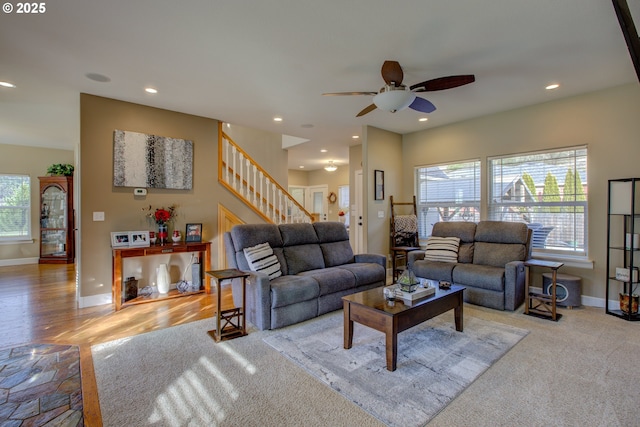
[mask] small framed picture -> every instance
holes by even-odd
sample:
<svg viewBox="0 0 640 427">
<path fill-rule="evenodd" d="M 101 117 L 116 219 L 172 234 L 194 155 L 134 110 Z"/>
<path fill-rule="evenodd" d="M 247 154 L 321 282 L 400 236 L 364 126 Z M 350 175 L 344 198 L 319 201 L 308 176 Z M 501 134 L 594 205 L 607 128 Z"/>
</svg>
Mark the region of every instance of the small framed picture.
<svg viewBox="0 0 640 427">
<path fill-rule="evenodd" d="M 384 171 L 380 170 L 374 170 L 374 200 L 384 200 Z"/>
<path fill-rule="evenodd" d="M 129 245 L 129 232 L 111 232 L 111 243 L 112 247 L 128 247 Z"/>
<path fill-rule="evenodd" d="M 185 242 L 202 242 L 202 223 L 187 223 L 186 225 Z"/>
<path fill-rule="evenodd" d="M 133 231 L 129 233 L 129 246 L 136 247 L 145 247 L 150 246 L 150 242 L 149 231 Z"/>
</svg>

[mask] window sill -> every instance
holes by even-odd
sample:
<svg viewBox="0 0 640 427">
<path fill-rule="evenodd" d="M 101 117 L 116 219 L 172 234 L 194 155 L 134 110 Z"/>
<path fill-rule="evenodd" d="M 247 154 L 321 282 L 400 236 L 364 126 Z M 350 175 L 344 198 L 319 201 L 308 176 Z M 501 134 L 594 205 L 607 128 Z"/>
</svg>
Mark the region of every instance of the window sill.
<svg viewBox="0 0 640 427">
<path fill-rule="evenodd" d="M 35 240 L 31 238 L 32 239 L 14 240 L 0 240 L 0 245 L 7 245 L 26 244 L 31 244 L 35 243 Z"/>
<path fill-rule="evenodd" d="M 580 268 L 587 269 L 594 269 L 594 261 L 589 259 L 585 257 L 571 256 L 559 254 L 553 254 L 532 252 L 532 258 L 535 259 L 552 261 L 563 262 L 565 266 L 570 267 Z"/>
</svg>

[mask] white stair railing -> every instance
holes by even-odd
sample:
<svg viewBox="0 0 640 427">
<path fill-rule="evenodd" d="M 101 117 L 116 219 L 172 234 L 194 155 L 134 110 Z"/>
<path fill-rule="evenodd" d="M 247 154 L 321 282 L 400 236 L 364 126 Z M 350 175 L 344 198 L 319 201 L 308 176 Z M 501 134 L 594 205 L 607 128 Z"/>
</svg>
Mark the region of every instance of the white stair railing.
<svg viewBox="0 0 640 427">
<path fill-rule="evenodd" d="M 280 185 L 241 148 L 227 135 L 222 130 L 222 123 L 219 124 L 218 181 L 268 222 L 277 224 L 292 223 L 307 223 L 312 222 L 312 215 L 308 212 Z"/>
</svg>

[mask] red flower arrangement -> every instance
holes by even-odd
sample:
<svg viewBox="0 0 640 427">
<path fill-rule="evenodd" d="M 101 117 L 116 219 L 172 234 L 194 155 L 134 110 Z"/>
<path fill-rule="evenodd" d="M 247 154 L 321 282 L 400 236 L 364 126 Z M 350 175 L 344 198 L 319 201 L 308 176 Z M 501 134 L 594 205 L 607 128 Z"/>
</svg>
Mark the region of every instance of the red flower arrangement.
<svg viewBox="0 0 640 427">
<path fill-rule="evenodd" d="M 338 216 L 342 217 L 343 216 L 345 215 L 345 212 L 341 210 L 340 212 L 339 210 Z"/>
<path fill-rule="evenodd" d="M 149 218 L 159 225 L 165 225 L 173 220 L 176 214 L 176 205 L 170 205 L 166 210 L 164 207 L 155 209 L 155 212 L 151 206 L 147 208 L 143 208 L 144 211 L 148 211 L 147 216 Z"/>
</svg>

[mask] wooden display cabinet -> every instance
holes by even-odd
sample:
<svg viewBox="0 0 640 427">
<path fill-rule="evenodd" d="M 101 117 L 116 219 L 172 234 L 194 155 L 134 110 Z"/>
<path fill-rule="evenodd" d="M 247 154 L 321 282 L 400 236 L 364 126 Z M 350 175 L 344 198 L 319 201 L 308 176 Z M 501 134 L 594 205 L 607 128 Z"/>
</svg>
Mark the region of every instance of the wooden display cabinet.
<svg viewBox="0 0 640 427">
<path fill-rule="evenodd" d="M 40 184 L 40 253 L 39 264 L 69 264 L 74 262 L 75 256 L 75 240 L 73 200 L 73 176 L 49 176 L 45 177 L 38 177 Z"/>
</svg>

